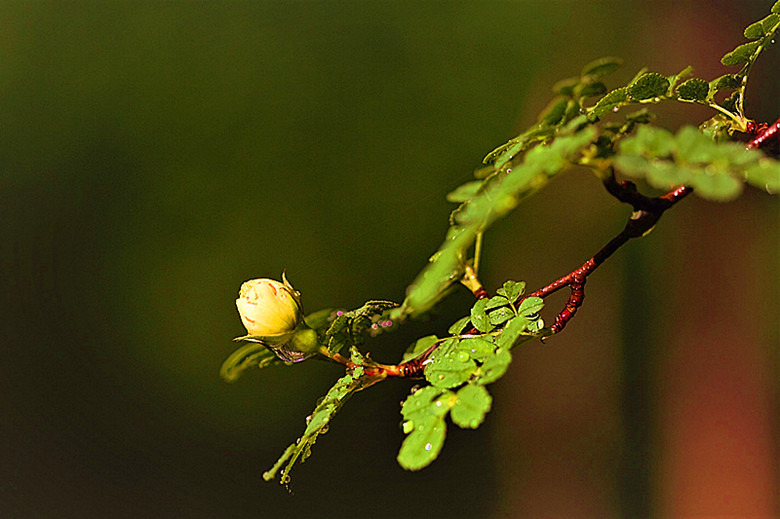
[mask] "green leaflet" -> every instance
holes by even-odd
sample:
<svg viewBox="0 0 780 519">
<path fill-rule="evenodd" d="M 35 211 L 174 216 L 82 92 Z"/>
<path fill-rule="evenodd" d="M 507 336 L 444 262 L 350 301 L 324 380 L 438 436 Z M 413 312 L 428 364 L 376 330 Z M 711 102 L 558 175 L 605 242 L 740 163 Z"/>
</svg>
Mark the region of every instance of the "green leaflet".
<svg viewBox="0 0 780 519">
<path fill-rule="evenodd" d="M 447 339 L 431 356 L 424 369 L 424 373 L 427 380 L 434 386 L 438 388 L 451 388 L 460 385 L 469 380 L 476 371 L 477 365 L 468 354 L 456 350 L 455 346 L 459 343 L 457 339 Z"/>
<path fill-rule="evenodd" d="M 757 51 L 761 46 L 761 41 L 754 41 L 748 43 L 742 44 L 732 51 L 728 53 L 721 58 L 721 64 L 728 66 L 734 66 L 752 61 Z"/>
<path fill-rule="evenodd" d="M 628 89 L 623 87 L 613 90 L 604 96 L 589 110 L 588 115 L 589 120 L 594 121 L 613 111 L 629 101 Z"/>
<path fill-rule="evenodd" d="M 403 404 L 401 410 L 404 421 L 402 427 L 407 436 L 402 444 L 397 457 L 399 464 L 407 470 L 420 470 L 435 460 L 442 448 L 446 434 L 446 424 L 444 419 L 452 404 L 453 393 L 448 391 L 442 391 L 429 385 L 411 394 Z"/>
<path fill-rule="evenodd" d="M 495 354 L 487 358 L 480 368 L 480 372 L 476 380 L 477 384 L 485 385 L 494 382 L 503 376 L 507 370 L 510 363 L 511 363 L 512 357 L 508 350 L 504 349 L 497 349 Z"/>
<path fill-rule="evenodd" d="M 513 304 L 524 292 L 526 284 L 525 282 L 517 282 L 510 280 L 504 282 L 503 286 L 496 291 L 497 294 L 506 298 Z"/>
<path fill-rule="evenodd" d="M 408 348 L 402 358 L 402 362 L 405 362 L 414 358 L 426 351 L 437 342 L 439 341 L 438 337 L 434 335 L 430 335 L 419 339 Z"/>
<path fill-rule="evenodd" d="M 703 102 L 708 98 L 710 87 L 708 82 L 699 78 L 692 78 L 687 80 L 678 86 L 677 89 L 678 94 L 681 99 Z"/>
<path fill-rule="evenodd" d="M 780 193 L 780 162 L 776 160 L 766 159 L 759 159 L 756 163 L 748 165 L 745 170 L 746 177 L 746 181 L 753 186 L 774 194 Z"/>
<path fill-rule="evenodd" d="M 630 98 L 637 100 L 645 100 L 666 95 L 670 85 L 669 80 L 664 76 L 658 73 L 651 72 L 642 75 L 634 82 L 628 86 L 627 92 Z"/>
<path fill-rule="evenodd" d="M 487 390 L 484 386 L 472 384 L 468 384 L 461 388 L 457 393 L 455 402 L 451 409 L 450 415 L 453 422 L 461 428 L 467 428 L 476 429 L 484 420 L 485 416 L 490 409 L 492 404 L 492 398 Z"/>
<path fill-rule="evenodd" d="M 493 327 L 487 315 L 485 308 L 489 301 L 488 299 L 483 299 L 478 301 L 473 307 L 471 311 L 471 321 L 475 328 L 481 332 L 485 333 L 490 331 Z"/>
</svg>

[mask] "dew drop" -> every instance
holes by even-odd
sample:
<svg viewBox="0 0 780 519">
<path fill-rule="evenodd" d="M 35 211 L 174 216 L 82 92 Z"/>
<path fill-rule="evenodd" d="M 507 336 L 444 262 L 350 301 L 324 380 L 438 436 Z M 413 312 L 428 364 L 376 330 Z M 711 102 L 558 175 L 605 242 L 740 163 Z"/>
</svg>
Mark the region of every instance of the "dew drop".
<svg viewBox="0 0 780 519">
<path fill-rule="evenodd" d="M 413 394 L 417 392 L 422 387 L 419 385 L 415 385 L 410 389 L 410 393 Z"/>
<path fill-rule="evenodd" d="M 615 106 L 615 108 L 614 106 L 612 110 L 613 112 L 617 112 L 619 111 L 619 107 Z"/>
<path fill-rule="evenodd" d="M 775 43 L 775 39 L 773 39 L 769 41 L 771 42 L 769 43 L 773 44 Z"/>
<path fill-rule="evenodd" d="M 459 352 L 457 356 L 457 359 L 462 362 L 466 362 L 469 358 L 469 357 L 468 353 L 464 352 Z"/>
<path fill-rule="evenodd" d="M 326 424 L 322 426 L 319 432 L 319 434 L 326 434 L 329 430 L 329 426 L 330 425 Z"/>
<path fill-rule="evenodd" d="M 414 429 L 414 425 L 412 421 L 407 421 L 402 424 L 402 429 L 404 433 L 404 434 L 408 434 Z"/>
<path fill-rule="evenodd" d="M 280 478 L 280 484 L 287 485 L 291 480 L 291 478 L 287 473 Z"/>
<path fill-rule="evenodd" d="M 658 97 L 654 97 L 653 100 L 653 102 L 659 102 L 660 100 L 660 98 Z"/>
<path fill-rule="evenodd" d="M 426 451 L 430 451 L 432 449 L 432 445 L 431 443 L 427 443 L 424 448 Z"/>
<path fill-rule="evenodd" d="M 307 426 L 311 421 L 312 419 L 312 415 L 308 415 L 305 419 L 305 422 Z"/>
<path fill-rule="evenodd" d="M 438 377 L 439 380 L 444 380 L 445 376 L 442 374 L 441 373 Z"/>
<path fill-rule="evenodd" d="M 436 407 L 442 407 L 442 405 L 443 405 L 441 400 L 437 400 L 435 403 Z"/>
</svg>

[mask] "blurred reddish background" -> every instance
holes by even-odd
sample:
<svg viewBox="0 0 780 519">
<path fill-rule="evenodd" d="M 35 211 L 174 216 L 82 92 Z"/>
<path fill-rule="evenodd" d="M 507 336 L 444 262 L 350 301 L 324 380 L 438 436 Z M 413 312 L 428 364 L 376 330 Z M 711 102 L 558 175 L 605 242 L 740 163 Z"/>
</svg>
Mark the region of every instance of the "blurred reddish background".
<svg viewBox="0 0 780 519">
<path fill-rule="evenodd" d="M 586 303 L 562 335 L 518 350 L 507 376 L 490 387 L 495 406 L 479 431 L 451 430 L 439 461 L 419 473 L 405 473 L 394 460 L 401 441 L 399 405 L 413 383 L 381 384 L 352 400 L 293 477 L 294 496 L 259 477 L 301 430 L 313 404 L 339 375 L 337 367 L 316 363 L 249 374 L 233 386 L 218 380 L 218 368 L 242 330 L 233 304 L 240 282 L 252 277 L 277 277 L 284 268 L 310 310 L 331 306 L 355 307 L 372 298 L 397 299 L 442 238 L 449 211 L 443 194 L 466 180 L 485 154 L 531 122 L 550 97 L 550 86 L 600 55 L 621 55 L 627 64 L 610 86 L 627 81 L 642 66 L 670 75 L 690 64 L 703 79 L 722 75 L 719 57 L 742 42 L 742 28 L 768 13 L 772 1 L 600 1 L 535 2 L 4 2 L 0 46 L 0 165 L 0 277 L 3 283 L 0 361 L 0 516 L 12 518 L 417 517 L 594 517 L 779 517 L 780 209 L 777 197 L 751 191 L 732 204 L 714 204 L 690 197 L 666 214 L 652 234 L 622 249 L 589 279 Z M 621 229 L 629 210 L 611 199 L 588 173 L 576 170 L 558 179 L 486 235 L 483 280 L 490 290 L 511 277 L 538 288 L 578 266 Z M 747 110 L 759 121 L 780 116 L 778 46 L 771 46 L 751 74 Z M 430 323 L 414 324 L 371 345 L 376 359 L 393 361 L 416 336 L 443 331 L 471 305 L 467 294 L 457 294 Z M 670 128 L 712 116 L 699 107 L 659 107 L 660 123 Z M 564 302 L 551 298 L 546 317 Z"/>
</svg>

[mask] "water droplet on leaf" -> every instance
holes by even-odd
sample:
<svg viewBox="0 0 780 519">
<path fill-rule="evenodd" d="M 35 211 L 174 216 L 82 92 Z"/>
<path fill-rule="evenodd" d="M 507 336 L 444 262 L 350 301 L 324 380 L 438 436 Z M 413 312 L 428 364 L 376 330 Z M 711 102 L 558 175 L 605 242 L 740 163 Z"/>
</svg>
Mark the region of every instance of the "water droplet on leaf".
<svg viewBox="0 0 780 519">
<path fill-rule="evenodd" d="M 404 433 L 404 434 L 408 434 L 414 429 L 414 425 L 412 421 L 407 421 L 402 424 L 402 429 Z"/>
<path fill-rule="evenodd" d="M 432 449 L 432 445 L 431 443 L 427 443 L 424 448 L 426 451 L 430 451 Z"/>
<path fill-rule="evenodd" d="M 464 352 L 459 352 L 457 356 L 457 359 L 462 362 L 465 362 L 469 360 L 469 356 L 468 353 Z"/>
<path fill-rule="evenodd" d="M 616 107 L 613 107 L 612 111 L 614 112 L 618 112 L 619 108 L 620 107 L 614 106 Z"/>
</svg>

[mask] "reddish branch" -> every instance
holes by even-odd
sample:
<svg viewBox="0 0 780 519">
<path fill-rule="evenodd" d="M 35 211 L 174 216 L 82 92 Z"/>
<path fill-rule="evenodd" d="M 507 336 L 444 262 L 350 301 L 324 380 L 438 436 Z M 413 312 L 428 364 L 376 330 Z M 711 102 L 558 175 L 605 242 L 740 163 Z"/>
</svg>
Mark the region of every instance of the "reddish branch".
<svg viewBox="0 0 780 519">
<path fill-rule="evenodd" d="M 653 228 L 664 212 L 690 193 L 692 188 L 682 186 L 661 196 L 652 198 L 645 196 L 638 192 L 634 184 L 626 181 L 620 183 L 611 175 L 604 183 L 607 191 L 620 201 L 631 205 L 634 211 L 621 232 L 579 268 L 548 285 L 526 296 L 543 298 L 565 287 L 570 287 L 570 297 L 550 328 L 552 334 L 560 332 L 581 306 L 584 299 L 584 287 L 589 275 L 618 249 L 631 239 L 643 236 Z"/>
<path fill-rule="evenodd" d="M 627 181 L 618 182 L 612 172 L 604 182 L 605 187 L 609 193 L 621 202 L 631 205 L 634 210 L 623 230 L 580 267 L 546 286 L 520 299 L 515 305 L 519 306 L 526 297 L 537 297 L 544 298 L 566 287 L 570 288 L 570 295 L 564 307 L 556 317 L 549 329 L 551 334 L 560 333 L 582 304 L 585 296 L 584 287 L 589 275 L 617 250 L 631 239 L 641 237 L 651 231 L 665 211 L 692 192 L 692 188 L 683 185 L 659 197 L 648 197 L 639 193 L 635 185 Z M 423 378 L 425 363 L 440 344 L 437 342 L 415 358 L 397 365 L 384 365 L 371 362 L 363 367 L 367 375 L 378 380 L 391 377 L 404 378 Z M 748 125 L 748 133 L 754 138 L 746 144 L 747 149 L 757 149 L 780 134 L 780 119 L 770 126 L 765 123 L 757 124 L 751 121 Z M 478 300 L 490 296 L 478 281 L 469 268 L 463 283 L 469 288 Z M 347 358 L 337 353 L 332 359 L 351 369 L 359 367 Z M 473 330 L 467 333 L 477 332 Z"/>
<path fill-rule="evenodd" d="M 758 124 L 752 121 L 749 122 L 747 126 L 747 130 L 750 135 L 755 135 L 755 137 L 746 144 L 747 149 L 756 149 L 763 145 L 767 141 L 778 135 L 780 131 L 780 118 L 775 123 L 770 126 L 766 123 L 762 123 Z"/>
</svg>

